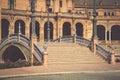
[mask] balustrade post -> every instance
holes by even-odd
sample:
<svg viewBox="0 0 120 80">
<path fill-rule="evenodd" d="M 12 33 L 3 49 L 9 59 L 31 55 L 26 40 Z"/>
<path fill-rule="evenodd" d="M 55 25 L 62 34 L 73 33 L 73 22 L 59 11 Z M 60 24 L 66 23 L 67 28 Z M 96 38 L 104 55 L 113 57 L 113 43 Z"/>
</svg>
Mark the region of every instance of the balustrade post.
<svg viewBox="0 0 120 80">
<path fill-rule="evenodd" d="M 115 54 L 113 50 L 111 53 L 111 64 L 115 64 L 116 63 L 115 60 Z"/>
<path fill-rule="evenodd" d="M 99 40 L 95 39 L 93 41 L 93 53 L 96 54 L 96 50 L 97 52 L 96 48 L 97 49 L 96 43 L 97 45 L 98 41 Z"/>
<path fill-rule="evenodd" d="M 43 46 L 44 50 L 43 55 L 43 66 L 46 67 L 48 66 L 48 55 L 47 50 L 47 46 L 46 41 Z"/>
<path fill-rule="evenodd" d="M 45 50 L 45 52 L 43 52 L 43 66 L 46 67 L 48 66 L 48 54 Z"/>
<path fill-rule="evenodd" d="M 61 36 L 59 36 L 59 42 L 61 42 Z"/>
</svg>

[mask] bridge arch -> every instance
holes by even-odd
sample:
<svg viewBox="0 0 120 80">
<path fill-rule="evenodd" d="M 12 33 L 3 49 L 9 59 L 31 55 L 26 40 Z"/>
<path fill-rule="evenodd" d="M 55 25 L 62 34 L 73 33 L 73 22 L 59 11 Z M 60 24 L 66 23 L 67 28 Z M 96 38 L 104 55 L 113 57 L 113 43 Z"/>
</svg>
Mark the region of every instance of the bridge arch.
<svg viewBox="0 0 120 80">
<path fill-rule="evenodd" d="M 24 59 L 27 61 L 30 61 L 30 56 L 31 58 L 30 53 L 30 39 L 26 37 L 26 36 L 21 34 L 18 39 L 18 35 L 16 34 L 13 35 L 10 35 L 10 38 L 5 40 L 4 41 L 0 43 L 0 59 L 4 60 L 4 62 L 6 58 L 7 60 L 7 58 L 11 60 L 10 61 L 14 62 L 15 61 L 19 59 L 19 58 Z M 41 64 L 42 62 L 42 60 L 43 56 L 42 58 L 42 53 L 38 46 L 35 44 L 34 45 L 34 55 L 33 53 L 34 57 L 35 60 L 40 62 Z M 16 48 L 18 53 L 19 51 L 20 55 L 19 53 L 18 55 L 22 56 L 14 59 L 16 60 L 9 58 L 11 57 L 5 55 L 8 54 L 10 54 L 11 51 L 9 50 L 13 50 L 14 53 Z M 7 53 L 5 54 L 3 53 Z"/>
<path fill-rule="evenodd" d="M 21 60 L 26 60 L 26 61 L 29 61 L 29 55 L 31 55 L 29 54 L 29 50 L 28 47 L 25 45 L 17 42 L 14 42 L 14 43 L 13 42 L 11 43 L 11 42 L 4 45 L 1 49 L 0 51 L 1 51 L 1 54 L 2 56 L 0 57 L 2 60 L 6 62 L 8 59 L 9 61 L 14 62 L 17 61 L 18 59 L 21 59 Z M 16 51 L 16 54 L 15 54 Z M 14 52 L 14 53 L 13 52 Z M 17 54 L 17 55 L 16 54 Z M 14 58 L 14 59 L 13 59 Z"/>
<path fill-rule="evenodd" d="M 7 48 L 4 52 L 2 56 L 2 58 L 5 62 L 10 61 L 11 62 L 15 62 L 19 60 L 19 59 L 24 60 L 25 60 L 25 57 L 23 53 L 18 47 L 12 45 L 8 47 Z"/>
</svg>

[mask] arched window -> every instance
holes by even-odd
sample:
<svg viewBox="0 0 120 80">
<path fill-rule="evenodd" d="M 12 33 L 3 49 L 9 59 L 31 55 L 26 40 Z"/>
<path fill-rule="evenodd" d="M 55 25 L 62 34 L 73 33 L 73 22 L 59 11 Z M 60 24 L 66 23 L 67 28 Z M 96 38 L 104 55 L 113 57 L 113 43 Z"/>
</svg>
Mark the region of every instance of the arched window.
<svg viewBox="0 0 120 80">
<path fill-rule="evenodd" d="M 105 40 L 105 27 L 102 25 L 97 25 L 97 33 L 99 40 Z"/>
<path fill-rule="evenodd" d="M 76 32 L 77 36 L 79 36 L 83 37 L 83 24 L 79 23 L 78 23 L 76 25 Z"/>
<path fill-rule="evenodd" d="M 112 40 L 120 40 L 120 26 L 119 25 L 116 25 L 112 26 L 111 32 L 113 33 L 111 34 L 112 36 L 111 35 Z"/>
<path fill-rule="evenodd" d="M 69 22 L 65 22 L 63 25 L 63 36 L 66 36 L 71 35 L 71 24 Z"/>
<path fill-rule="evenodd" d="M 47 41 L 48 37 L 48 23 L 47 21 L 44 25 L 44 40 Z M 52 41 L 53 37 L 53 26 L 52 22 L 49 22 L 50 26 L 50 38 Z"/>
<path fill-rule="evenodd" d="M 21 27 L 21 33 L 25 35 L 25 22 L 22 20 L 17 20 L 15 23 L 15 33 L 18 33 L 19 29 L 19 24 Z"/>
<path fill-rule="evenodd" d="M 2 27 L 1 35 L 2 39 L 6 38 L 8 35 L 8 30 L 10 26 L 10 24 L 8 20 L 4 19 L 1 20 L 2 25 L 1 29 Z"/>
</svg>

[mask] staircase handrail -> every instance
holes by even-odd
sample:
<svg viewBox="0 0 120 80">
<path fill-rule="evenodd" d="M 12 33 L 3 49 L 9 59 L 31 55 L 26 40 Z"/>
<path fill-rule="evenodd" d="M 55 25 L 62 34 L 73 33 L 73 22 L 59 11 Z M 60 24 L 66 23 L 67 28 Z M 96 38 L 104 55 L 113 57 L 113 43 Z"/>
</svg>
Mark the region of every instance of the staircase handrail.
<svg viewBox="0 0 120 80">
<path fill-rule="evenodd" d="M 55 42 L 61 42 L 59 41 L 64 42 L 77 42 L 75 43 L 80 44 L 88 47 L 89 45 L 90 47 L 91 41 L 80 36 L 62 36 L 64 37 L 60 37 L 52 41 Z M 74 40 L 74 38 L 75 38 L 75 39 Z M 74 41 L 75 40 L 77 41 Z"/>
<path fill-rule="evenodd" d="M 91 43 L 91 41 L 80 36 L 76 36 L 76 43 L 79 44 L 89 47 L 90 47 Z"/>
<path fill-rule="evenodd" d="M 73 36 L 64 36 L 62 37 L 61 38 L 61 42 L 73 42 Z"/>
<path fill-rule="evenodd" d="M 111 55 L 110 52 L 103 48 L 101 45 L 97 44 L 96 45 L 96 51 L 99 55 L 103 57 L 103 60 L 104 58 L 107 62 L 108 60 L 108 64 L 109 63 L 111 59 Z"/>
</svg>

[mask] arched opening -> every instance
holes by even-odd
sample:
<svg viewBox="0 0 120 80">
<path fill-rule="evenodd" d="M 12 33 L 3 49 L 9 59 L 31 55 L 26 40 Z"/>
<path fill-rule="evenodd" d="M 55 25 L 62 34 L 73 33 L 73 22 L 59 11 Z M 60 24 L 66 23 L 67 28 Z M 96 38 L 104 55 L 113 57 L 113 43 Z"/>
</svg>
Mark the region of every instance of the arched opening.
<svg viewBox="0 0 120 80">
<path fill-rule="evenodd" d="M 105 27 L 102 25 L 97 25 L 97 33 L 99 40 L 105 40 Z"/>
<path fill-rule="evenodd" d="M 66 36 L 71 35 L 71 24 L 69 22 L 65 22 L 63 25 L 63 36 Z"/>
<path fill-rule="evenodd" d="M 8 36 L 8 32 L 9 26 L 10 24 L 8 20 L 4 19 L 0 20 L 2 21 L 2 28 L 1 26 L 2 30 L 1 35 L 2 39 L 6 38 Z"/>
<path fill-rule="evenodd" d="M 44 41 L 47 41 L 48 33 L 48 23 L 47 21 L 44 25 Z M 52 41 L 53 37 L 53 24 L 50 22 L 49 21 L 50 27 L 50 38 Z"/>
<path fill-rule="evenodd" d="M 112 27 L 111 32 L 112 32 L 111 36 L 112 40 L 120 40 L 120 26 L 119 25 L 115 25 L 113 26 Z"/>
<path fill-rule="evenodd" d="M 2 56 L 2 59 L 6 62 L 10 61 L 11 62 L 15 62 L 19 60 L 19 59 L 24 60 L 25 60 L 25 56 L 23 54 L 20 49 L 15 46 L 9 46 L 5 51 Z"/>
<path fill-rule="evenodd" d="M 76 35 L 79 36 L 83 37 L 83 24 L 79 23 L 77 23 L 76 26 Z"/>
<path fill-rule="evenodd" d="M 18 33 L 19 29 L 19 23 L 21 27 L 21 33 L 25 35 L 25 25 L 24 21 L 20 20 L 17 20 L 15 23 L 15 33 Z"/>
<path fill-rule="evenodd" d="M 38 42 L 40 39 L 40 26 L 39 22 L 35 21 L 35 30 Z M 30 35 L 31 37 L 32 29 L 32 24 L 30 22 Z"/>
</svg>

